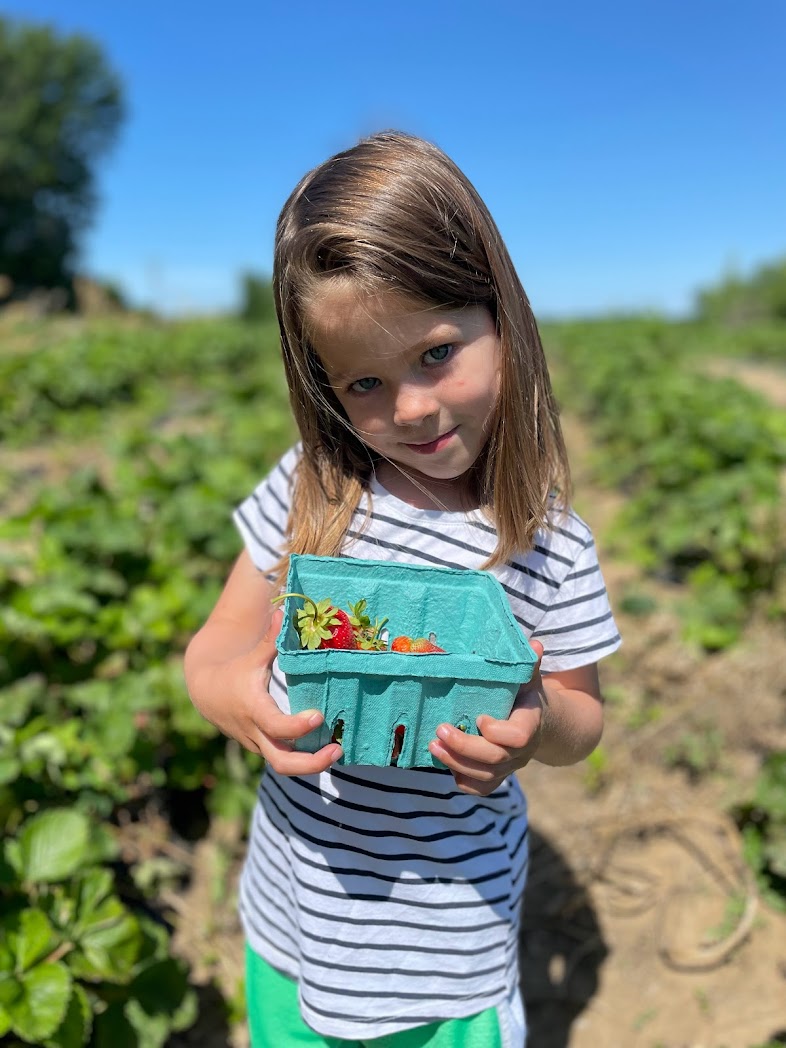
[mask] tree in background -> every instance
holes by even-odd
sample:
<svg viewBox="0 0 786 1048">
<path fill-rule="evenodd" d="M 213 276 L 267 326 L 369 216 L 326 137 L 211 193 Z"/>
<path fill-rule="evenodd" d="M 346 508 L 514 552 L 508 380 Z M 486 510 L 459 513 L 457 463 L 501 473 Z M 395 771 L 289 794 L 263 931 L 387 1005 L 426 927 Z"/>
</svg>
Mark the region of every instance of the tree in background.
<svg viewBox="0 0 786 1048">
<path fill-rule="evenodd" d="M 123 117 L 122 86 L 95 43 L 81 35 L 58 36 L 51 27 L 28 25 L 0 17 L 0 273 L 18 294 L 38 288 L 64 288 L 71 294 L 74 264 L 80 236 L 90 222 L 95 206 L 94 161 L 113 143 Z"/>
<path fill-rule="evenodd" d="M 786 322 L 786 258 L 761 266 L 747 279 L 732 274 L 716 285 L 700 292 L 697 298 L 697 309 L 699 318 L 736 327 L 764 321 Z"/>
<path fill-rule="evenodd" d="M 251 273 L 245 273 L 242 278 L 242 301 L 240 309 L 240 314 L 243 320 L 255 323 L 262 323 L 275 320 L 275 306 L 271 280 Z"/>
</svg>

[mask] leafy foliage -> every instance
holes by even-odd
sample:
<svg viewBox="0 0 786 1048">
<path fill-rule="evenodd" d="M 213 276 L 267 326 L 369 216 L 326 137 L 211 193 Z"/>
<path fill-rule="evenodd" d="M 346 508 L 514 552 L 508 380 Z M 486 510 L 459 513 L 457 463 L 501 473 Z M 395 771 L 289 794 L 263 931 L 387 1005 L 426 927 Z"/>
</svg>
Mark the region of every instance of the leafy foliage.
<svg viewBox="0 0 786 1048">
<path fill-rule="evenodd" d="M 700 292 L 697 299 L 698 315 L 703 319 L 737 328 L 766 321 L 786 322 L 786 258 L 767 265 L 761 266 L 747 279 L 733 275 L 728 276 L 717 285 Z"/>
<path fill-rule="evenodd" d="M 191 1026 L 196 1014 L 196 999 L 183 965 L 169 956 L 167 931 L 142 913 L 133 913 L 117 896 L 111 869 L 95 865 L 106 849 L 84 813 L 62 808 L 51 808 L 24 821 L 16 838 L 7 838 L 3 846 L 4 902 L 0 942 L 0 1034 L 13 1035 L 23 1043 L 52 1048 L 79 1046 L 101 1042 L 101 1029 L 124 1042 L 153 1047 L 164 1044 L 170 1032 Z"/>
<path fill-rule="evenodd" d="M 765 759 L 752 795 L 749 801 L 737 807 L 735 817 L 742 831 L 745 853 L 756 874 L 762 894 L 770 904 L 782 910 L 786 910 L 786 752 L 774 752 Z"/>
<path fill-rule="evenodd" d="M 275 318 L 275 308 L 272 284 L 271 280 L 248 273 L 243 276 L 242 283 L 242 295 L 241 316 L 243 320 L 258 323 L 271 323 Z"/>
<path fill-rule="evenodd" d="M 94 160 L 113 142 L 123 114 L 120 83 L 94 42 L 80 35 L 60 37 L 49 26 L 31 26 L 0 18 L 0 271 L 22 287 L 57 287 L 69 284 L 74 251 L 80 234 L 90 217 L 94 203 Z"/>
<path fill-rule="evenodd" d="M 786 461 L 786 418 L 756 395 L 728 379 L 711 380 L 684 360 L 683 329 L 659 320 L 630 320 L 562 325 L 548 332 L 556 357 L 563 367 L 562 395 L 591 423 L 604 479 L 623 490 L 627 499 L 615 533 L 619 547 L 654 572 L 689 586 L 696 598 L 686 606 L 687 634 L 709 649 L 723 648 L 734 641 L 754 603 L 763 603 L 774 616 L 786 614 L 786 529 L 780 480 Z"/>
<path fill-rule="evenodd" d="M 156 891 L 148 871 L 125 870 L 117 851 L 119 814 L 168 807 L 168 799 L 186 793 L 191 811 L 205 804 L 209 814 L 247 819 L 253 799 L 260 761 L 226 740 L 196 713 L 185 691 L 179 653 L 209 612 L 239 545 L 229 513 L 294 436 L 272 329 L 208 323 L 87 333 L 71 340 L 0 358 L 2 410 L 13 436 L 54 440 L 92 433 L 102 453 L 66 477 L 31 487 L 24 474 L 12 471 L 9 492 L 15 507 L 0 526 L 0 813 L 5 840 L 0 866 L 0 910 L 6 914 L 0 951 L 0 1030 L 15 1043 L 60 1046 L 126 1043 L 155 1048 L 194 1020 L 195 1004 L 185 968 L 171 957 L 169 927 L 156 913 L 154 896 L 140 905 L 140 890 Z"/>
</svg>

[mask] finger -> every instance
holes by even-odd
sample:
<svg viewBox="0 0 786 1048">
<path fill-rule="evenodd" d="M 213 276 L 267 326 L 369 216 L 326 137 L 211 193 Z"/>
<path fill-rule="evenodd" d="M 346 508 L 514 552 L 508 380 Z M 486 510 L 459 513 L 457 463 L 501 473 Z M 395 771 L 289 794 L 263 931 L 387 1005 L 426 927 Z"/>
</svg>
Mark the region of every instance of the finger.
<svg viewBox="0 0 786 1048">
<path fill-rule="evenodd" d="M 454 774 L 454 780 L 458 788 L 463 792 L 469 795 L 480 796 L 489 796 L 505 779 L 496 778 L 485 782 L 480 782 L 470 777 L 460 774 Z"/>
<path fill-rule="evenodd" d="M 503 763 L 488 764 L 455 754 L 444 746 L 437 740 L 433 740 L 428 747 L 431 754 L 439 760 L 452 771 L 481 782 L 487 782 L 494 778 L 504 777 L 512 766 L 510 761 Z"/>
<path fill-rule="evenodd" d="M 537 657 L 537 661 L 531 678 L 529 682 L 529 686 L 538 686 L 541 680 L 541 664 L 544 651 L 543 645 L 538 639 L 533 639 L 529 641 L 530 646 Z"/>
<path fill-rule="evenodd" d="M 436 731 L 437 740 L 454 755 L 461 757 L 480 764 L 497 764 L 510 759 L 511 755 L 507 748 L 488 740 L 482 735 L 476 735 L 464 732 L 449 723 L 439 724 Z"/>
<path fill-rule="evenodd" d="M 321 725 L 325 718 L 319 710 L 311 709 L 295 714 L 284 714 L 269 696 L 260 697 L 260 703 L 254 714 L 254 722 L 260 733 L 272 740 L 291 740 L 301 738 Z"/>
<path fill-rule="evenodd" d="M 279 774 L 288 775 L 306 775 L 317 774 L 326 770 L 342 757 L 343 752 L 339 744 L 332 743 L 313 753 L 295 750 L 291 746 L 276 740 L 266 740 L 262 745 L 262 753 L 268 765 Z"/>
<path fill-rule="evenodd" d="M 542 719 L 542 712 L 540 707 L 522 707 L 513 711 L 508 719 L 500 720 L 482 714 L 477 721 L 477 726 L 483 737 L 488 743 L 504 749 L 511 754 L 525 750 L 537 733 Z"/>
</svg>

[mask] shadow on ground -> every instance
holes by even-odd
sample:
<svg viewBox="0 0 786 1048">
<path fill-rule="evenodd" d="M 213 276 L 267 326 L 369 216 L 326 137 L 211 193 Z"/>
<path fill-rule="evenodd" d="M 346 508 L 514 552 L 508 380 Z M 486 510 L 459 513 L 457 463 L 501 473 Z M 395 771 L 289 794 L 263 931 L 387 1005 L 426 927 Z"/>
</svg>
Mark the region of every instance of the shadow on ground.
<svg viewBox="0 0 786 1048">
<path fill-rule="evenodd" d="M 595 912 L 585 890 L 561 855 L 544 836 L 530 827 L 530 865 L 525 895 L 520 944 L 521 988 L 526 1003 L 529 1034 L 528 1043 L 539 1048 L 565 1048 L 569 1043 L 571 1026 L 587 1006 L 598 988 L 600 967 L 608 953 Z"/>
</svg>

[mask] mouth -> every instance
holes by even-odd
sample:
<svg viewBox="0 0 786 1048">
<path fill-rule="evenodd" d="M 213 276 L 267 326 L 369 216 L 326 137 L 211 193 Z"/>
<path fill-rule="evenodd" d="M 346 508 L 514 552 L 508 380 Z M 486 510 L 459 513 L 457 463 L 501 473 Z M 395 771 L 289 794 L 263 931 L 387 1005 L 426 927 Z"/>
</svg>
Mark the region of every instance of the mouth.
<svg viewBox="0 0 786 1048">
<path fill-rule="evenodd" d="M 404 443 L 404 446 L 417 453 L 426 455 L 435 453 L 445 447 L 451 440 L 456 433 L 459 427 L 456 427 L 436 438 L 435 440 L 423 443 Z"/>
</svg>

